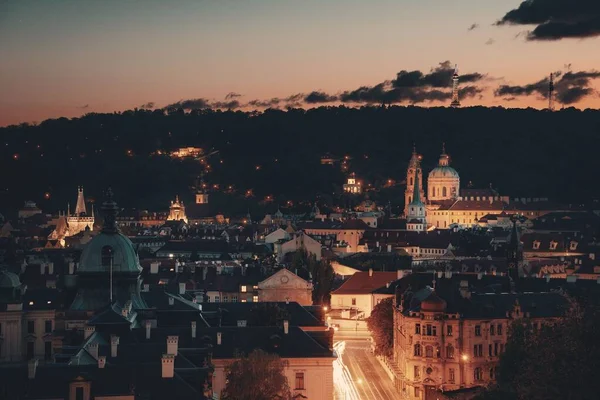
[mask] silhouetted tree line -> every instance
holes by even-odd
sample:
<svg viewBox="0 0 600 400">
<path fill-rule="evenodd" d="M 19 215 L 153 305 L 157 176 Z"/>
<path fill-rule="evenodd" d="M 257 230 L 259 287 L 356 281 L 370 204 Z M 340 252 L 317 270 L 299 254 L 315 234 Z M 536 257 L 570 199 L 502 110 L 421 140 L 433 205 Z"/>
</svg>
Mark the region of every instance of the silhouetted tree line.
<svg viewBox="0 0 600 400">
<path fill-rule="evenodd" d="M 391 178 L 399 182 L 403 181 L 413 142 L 424 156 L 423 167 L 426 172 L 436 165 L 443 141 L 465 187 L 471 180 L 476 187 L 493 186 L 511 197 L 545 196 L 570 202 L 600 197 L 600 186 L 595 184 L 593 177 L 599 166 L 600 130 L 600 111 L 568 109 L 552 113 L 530 109 L 510 109 L 477 107 L 460 109 L 405 107 L 323 107 L 312 109 L 267 110 L 263 112 L 196 110 L 186 114 L 181 110 L 134 110 L 110 114 L 91 113 L 79 118 L 62 118 L 46 120 L 37 125 L 24 124 L 0 128 L 0 166 L 4 174 L 0 187 L 0 212 L 6 213 L 28 199 L 36 201 L 49 211 L 64 208 L 67 201 L 75 202 L 76 186 L 84 184 L 87 194 L 98 200 L 106 186 L 112 186 L 120 206 L 156 209 L 164 208 L 177 193 L 186 201 L 191 201 L 193 186 L 201 170 L 199 162 L 174 160 L 157 152 L 165 153 L 184 146 L 196 146 L 221 152 L 206 161 L 211 167 L 205 178 L 208 184 L 233 185 L 239 195 L 215 197 L 220 202 L 239 202 L 245 189 L 253 189 L 256 202 L 271 194 L 277 200 L 313 201 L 318 196 L 324 204 L 336 202 L 346 175 L 338 167 L 320 165 L 320 158 L 326 151 L 338 156 L 351 155 L 350 169 L 366 182 L 379 186 Z M 402 184 L 370 197 L 397 207 L 403 205 Z M 44 200 L 46 191 L 52 196 Z"/>
</svg>

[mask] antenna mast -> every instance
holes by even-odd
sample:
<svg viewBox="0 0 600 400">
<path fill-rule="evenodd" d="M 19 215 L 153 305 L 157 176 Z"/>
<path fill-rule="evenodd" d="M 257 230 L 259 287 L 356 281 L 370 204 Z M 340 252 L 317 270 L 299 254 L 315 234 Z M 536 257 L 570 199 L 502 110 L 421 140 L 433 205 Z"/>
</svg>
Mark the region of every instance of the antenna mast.
<svg viewBox="0 0 600 400">
<path fill-rule="evenodd" d="M 110 278 L 110 302 L 112 305 L 113 299 L 113 258 L 111 253 L 110 266 L 110 271 L 109 269 Z"/>
<path fill-rule="evenodd" d="M 550 76 L 548 91 L 548 107 L 549 111 L 553 111 L 554 109 L 554 103 L 553 99 L 554 89 L 554 82 L 553 73 L 551 73 Z"/>
</svg>

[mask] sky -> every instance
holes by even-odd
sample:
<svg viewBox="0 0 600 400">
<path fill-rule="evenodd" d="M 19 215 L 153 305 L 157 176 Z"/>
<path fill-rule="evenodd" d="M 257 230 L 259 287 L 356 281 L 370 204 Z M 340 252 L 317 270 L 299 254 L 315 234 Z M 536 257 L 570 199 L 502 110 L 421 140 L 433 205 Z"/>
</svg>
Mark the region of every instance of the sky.
<svg viewBox="0 0 600 400">
<path fill-rule="evenodd" d="M 166 106 L 239 108 L 244 109 L 288 105 L 308 107 L 330 104 L 378 104 L 385 98 L 392 103 L 431 106 L 448 105 L 450 79 L 432 85 L 433 77 L 445 77 L 458 63 L 460 76 L 471 74 L 471 81 L 462 83 L 462 106 L 546 107 L 547 75 L 557 71 L 556 89 L 560 107 L 600 108 L 600 74 L 596 73 L 600 65 L 600 3 L 596 0 L 532 0 L 529 11 L 520 0 L 201 0 L 0 0 L 0 126 L 25 122 L 40 122 L 48 118 L 79 116 L 89 112 L 111 112 L 142 107 L 159 109 Z"/>
</svg>

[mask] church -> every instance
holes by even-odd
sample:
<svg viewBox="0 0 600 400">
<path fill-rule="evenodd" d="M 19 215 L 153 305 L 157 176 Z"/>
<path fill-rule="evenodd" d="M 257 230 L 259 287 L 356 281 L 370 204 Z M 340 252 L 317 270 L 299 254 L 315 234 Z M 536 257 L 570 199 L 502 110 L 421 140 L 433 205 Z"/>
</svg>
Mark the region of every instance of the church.
<svg viewBox="0 0 600 400">
<path fill-rule="evenodd" d="M 488 214 L 501 214 L 510 200 L 507 196 L 501 196 L 493 189 L 461 189 L 459 173 L 450 164 L 451 159 L 443 145 L 437 166 L 428 174 L 426 191 L 423 184 L 422 157 L 414 148 L 408 165 L 406 182 L 404 215 L 407 221 L 407 229 L 413 231 L 424 231 L 436 229 L 448 229 L 452 226 L 470 227 L 476 224 L 480 218 Z"/>
</svg>

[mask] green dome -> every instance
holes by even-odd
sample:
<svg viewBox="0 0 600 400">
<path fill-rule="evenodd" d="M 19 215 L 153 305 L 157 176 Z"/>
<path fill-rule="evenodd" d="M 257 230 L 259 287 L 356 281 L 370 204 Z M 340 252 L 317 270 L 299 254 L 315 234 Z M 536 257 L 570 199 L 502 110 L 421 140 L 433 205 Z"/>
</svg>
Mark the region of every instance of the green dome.
<svg viewBox="0 0 600 400">
<path fill-rule="evenodd" d="M 4 270 L 0 272 L 0 287 L 1 289 L 5 289 L 10 288 L 10 289 L 17 288 L 21 286 L 21 283 L 19 277 L 15 274 L 11 272 Z"/>
<path fill-rule="evenodd" d="M 453 168 L 449 166 L 439 166 L 435 168 L 429 173 L 429 178 L 459 178 L 459 175 L 457 171 Z"/>
<path fill-rule="evenodd" d="M 111 233 L 102 232 L 91 240 L 84 249 L 80 260 L 79 273 L 96 273 L 109 272 L 112 258 L 112 267 L 114 273 L 122 272 L 139 274 L 142 269 L 132 243 L 127 237 L 122 234 L 117 232 Z"/>
</svg>

